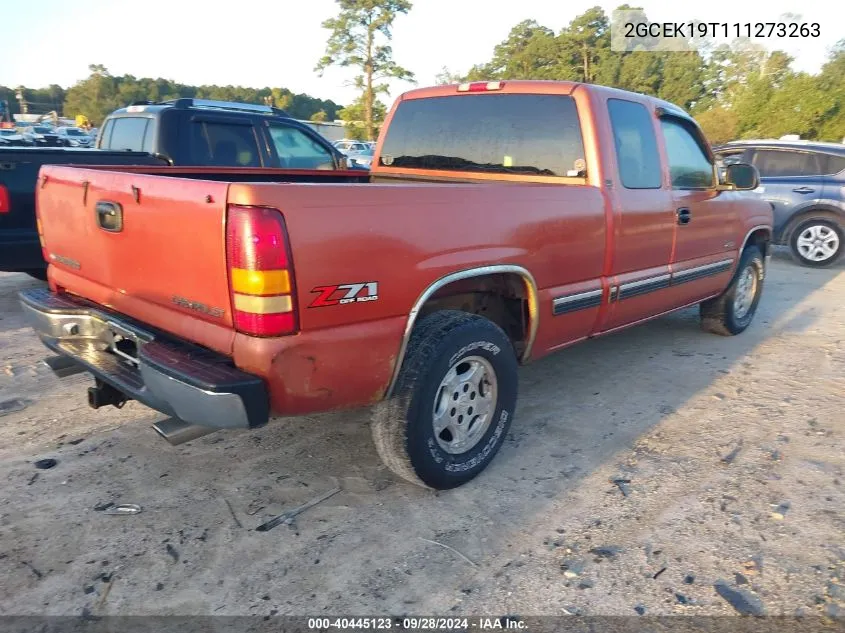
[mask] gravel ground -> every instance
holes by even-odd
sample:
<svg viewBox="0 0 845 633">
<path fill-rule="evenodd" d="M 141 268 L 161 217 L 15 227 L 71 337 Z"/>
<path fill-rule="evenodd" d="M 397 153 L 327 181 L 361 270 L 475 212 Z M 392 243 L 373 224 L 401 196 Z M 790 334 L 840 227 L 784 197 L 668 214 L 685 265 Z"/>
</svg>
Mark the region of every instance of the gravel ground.
<svg viewBox="0 0 845 633">
<path fill-rule="evenodd" d="M 0 274 L 0 614 L 458 614 L 670 614 L 727 615 L 739 612 L 778 614 L 845 614 L 845 360 L 845 278 L 842 265 L 825 271 L 801 268 L 777 252 L 754 325 L 740 337 L 724 338 L 699 332 L 696 311 L 684 311 L 616 335 L 582 344 L 522 369 L 518 412 L 505 446 L 488 471 L 467 486 L 443 494 L 426 491 L 397 480 L 380 465 L 369 436 L 366 410 L 282 420 L 260 431 L 218 433 L 172 448 L 149 428 L 161 416 L 135 403 L 117 409 L 90 410 L 86 403 L 87 374 L 58 380 L 39 362 L 47 352 L 24 324 L 14 294 L 40 283 L 20 274 Z M 343 491 L 303 513 L 293 524 L 261 533 L 253 529 L 271 517 L 337 487 Z M 93 509 L 106 502 L 141 504 L 142 514 L 110 517 Z M 35 469 L 35 460 L 58 459 L 50 470 Z"/>
</svg>

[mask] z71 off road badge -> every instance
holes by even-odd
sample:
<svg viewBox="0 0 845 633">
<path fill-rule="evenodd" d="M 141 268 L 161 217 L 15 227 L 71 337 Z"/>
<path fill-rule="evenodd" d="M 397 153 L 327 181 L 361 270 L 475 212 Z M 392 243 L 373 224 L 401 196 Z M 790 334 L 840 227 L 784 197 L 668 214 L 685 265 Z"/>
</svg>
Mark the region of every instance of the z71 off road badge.
<svg viewBox="0 0 845 633">
<path fill-rule="evenodd" d="M 332 306 L 353 303 L 369 302 L 378 300 L 378 282 L 365 282 L 361 283 L 355 283 L 314 287 L 310 292 L 320 294 L 309 306 L 311 308 Z"/>
</svg>

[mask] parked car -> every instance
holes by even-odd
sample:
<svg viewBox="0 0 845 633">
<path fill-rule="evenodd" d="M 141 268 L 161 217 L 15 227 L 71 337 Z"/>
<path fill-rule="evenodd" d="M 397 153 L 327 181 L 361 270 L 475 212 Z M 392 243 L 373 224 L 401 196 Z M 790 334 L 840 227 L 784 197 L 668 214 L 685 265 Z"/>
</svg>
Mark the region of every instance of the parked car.
<svg viewBox="0 0 845 633">
<path fill-rule="evenodd" d="M 0 162 L 9 168 L 0 170 L 0 196 L 6 195 L 12 205 L 0 219 L 0 270 L 26 270 L 37 276 L 44 275 L 47 264 L 43 258 L 36 231 L 35 191 L 39 168 L 44 164 L 150 165 L 157 164 L 269 168 L 266 175 L 254 178 L 278 179 L 278 167 L 343 171 L 348 168 L 348 160 L 323 137 L 279 110 L 266 106 L 202 100 L 182 99 L 158 104 L 138 104 L 117 110 L 106 119 L 95 150 L 75 147 L 49 151 L 0 151 Z M 58 141 L 74 138 L 55 135 Z"/>
<path fill-rule="evenodd" d="M 794 257 L 803 265 L 815 267 L 830 266 L 842 256 L 845 239 L 845 144 L 787 140 L 750 140 L 732 142 L 716 148 L 715 152 L 722 166 L 742 161 L 756 166 L 760 174 L 760 186 L 756 191 L 757 195 L 771 203 L 774 210 L 774 242 L 789 246 Z"/>
<path fill-rule="evenodd" d="M 94 408 L 135 399 L 174 418 L 155 426 L 173 444 L 219 429 L 263 426 L 272 415 L 296 415 L 374 404 L 373 437 L 384 464 L 409 481 L 439 489 L 458 487 L 483 471 L 503 444 L 515 412 L 518 365 L 587 338 L 610 333 L 686 306 L 699 305 L 704 330 L 723 335 L 741 334 L 751 323 L 761 296 L 772 229 L 771 205 L 741 192 L 759 185 L 754 166 L 730 164 L 721 182 L 715 178 L 714 157 L 697 123 L 678 106 L 639 94 L 574 82 L 506 81 L 423 88 L 402 95 L 389 114 L 368 184 L 336 182 L 341 175 L 313 171 L 302 174 L 307 183 L 260 182 L 241 170 L 157 168 L 108 169 L 44 165 L 37 191 L 41 236 L 50 260 L 50 288 L 22 292 L 23 309 L 63 372 L 88 370 L 97 378 L 88 398 Z"/>
<path fill-rule="evenodd" d="M 76 127 L 60 127 L 55 129 L 55 130 L 59 137 L 63 140 L 65 145 L 71 147 L 89 147 L 93 144 L 94 140 L 90 135 L 81 129 Z"/>
<path fill-rule="evenodd" d="M 29 126 L 23 129 L 22 136 L 26 139 L 28 143 L 38 147 L 57 147 L 65 144 L 64 140 L 59 136 L 53 128 L 45 125 Z"/>
<path fill-rule="evenodd" d="M 334 143 L 335 147 L 346 155 L 365 151 L 370 148 L 366 142 L 343 140 Z"/>
<path fill-rule="evenodd" d="M 27 145 L 27 143 L 23 136 L 14 129 L 9 128 L 0 129 L 0 147 L 22 146 Z"/>
<path fill-rule="evenodd" d="M 365 168 L 370 169 L 371 167 L 374 154 L 374 149 L 368 147 L 368 149 L 356 152 L 349 152 L 347 155 L 351 163 Z"/>
</svg>

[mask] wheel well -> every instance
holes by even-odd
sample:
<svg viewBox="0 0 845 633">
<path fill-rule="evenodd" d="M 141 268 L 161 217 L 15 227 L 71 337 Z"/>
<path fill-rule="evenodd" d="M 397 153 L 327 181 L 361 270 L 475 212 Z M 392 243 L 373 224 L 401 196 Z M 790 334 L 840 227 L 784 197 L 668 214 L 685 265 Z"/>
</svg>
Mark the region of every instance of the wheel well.
<svg viewBox="0 0 845 633">
<path fill-rule="evenodd" d="M 748 237 L 742 249 L 749 245 L 754 245 L 758 247 L 765 258 L 769 253 L 771 241 L 771 230 L 764 228 L 760 228 L 752 232 Z"/>
<path fill-rule="evenodd" d="M 521 275 L 514 273 L 497 273 L 453 281 L 438 289 L 422 306 L 419 317 L 441 310 L 457 310 L 482 316 L 499 325 L 511 341 L 518 357 L 523 357 L 530 342 L 531 328 L 531 290 Z"/>
<path fill-rule="evenodd" d="M 805 221 L 812 218 L 816 218 L 828 220 L 835 223 L 841 227 L 843 224 L 843 219 L 841 215 L 829 210 L 817 208 L 811 208 L 797 214 L 789 221 L 780 238 L 779 243 L 785 246 L 789 244 L 793 233 L 798 226 Z"/>
</svg>

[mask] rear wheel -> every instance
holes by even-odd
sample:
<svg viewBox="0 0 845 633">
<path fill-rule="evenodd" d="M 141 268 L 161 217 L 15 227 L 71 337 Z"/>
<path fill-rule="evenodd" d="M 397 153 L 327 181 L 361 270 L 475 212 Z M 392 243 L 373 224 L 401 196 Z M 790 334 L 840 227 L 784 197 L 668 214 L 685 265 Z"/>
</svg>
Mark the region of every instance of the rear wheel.
<svg viewBox="0 0 845 633">
<path fill-rule="evenodd" d="M 817 218 L 802 222 L 792 233 L 790 240 L 790 246 L 793 256 L 803 265 L 813 267 L 825 267 L 831 265 L 838 260 L 843 251 L 843 245 L 845 241 L 842 228 L 835 222 L 828 220 Z"/>
<path fill-rule="evenodd" d="M 393 397 L 377 405 L 374 410 L 372 430 L 376 448 L 385 465 L 402 478 L 416 484 L 437 489 L 450 489 L 468 482 L 487 467 L 503 443 L 513 415 L 517 394 L 517 361 L 511 342 L 497 325 L 479 316 L 457 311 L 439 311 L 423 318 L 413 330 Z"/>
<path fill-rule="evenodd" d="M 763 256 L 759 248 L 753 245 L 745 248 L 733 279 L 723 294 L 700 304 L 701 326 L 705 331 L 726 336 L 739 334 L 749 326 L 753 319 L 761 296 L 765 274 L 765 264 Z"/>
</svg>

